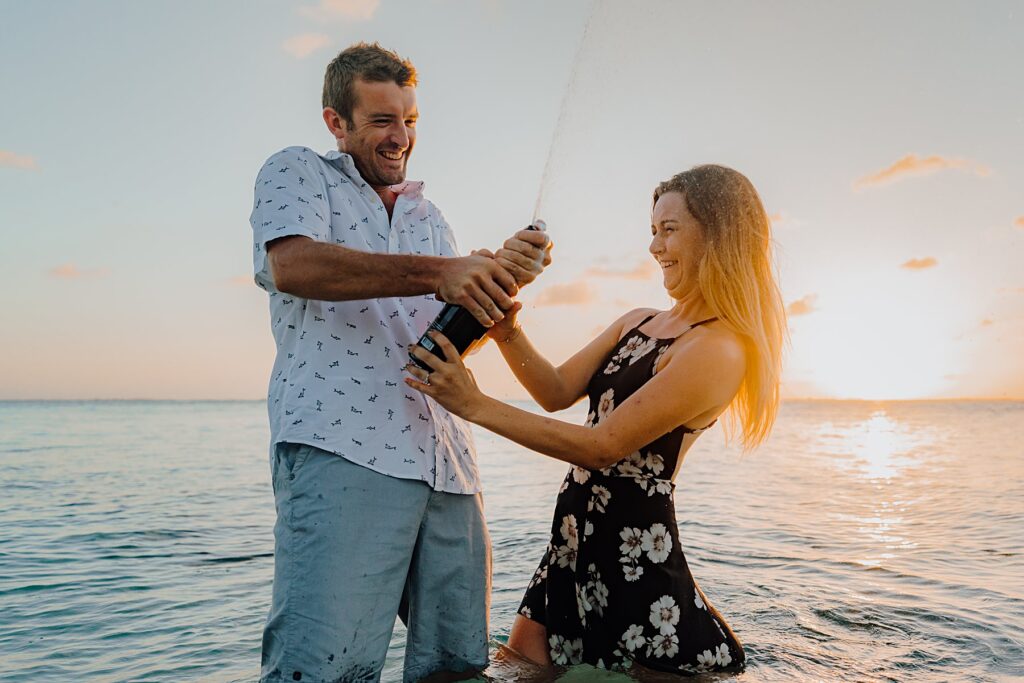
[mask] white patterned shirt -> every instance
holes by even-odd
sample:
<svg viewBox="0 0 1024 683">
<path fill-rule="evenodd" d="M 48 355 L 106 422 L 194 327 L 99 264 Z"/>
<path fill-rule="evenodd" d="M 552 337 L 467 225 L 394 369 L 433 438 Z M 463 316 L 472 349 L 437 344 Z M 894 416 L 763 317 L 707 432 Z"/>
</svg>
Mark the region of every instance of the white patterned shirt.
<svg viewBox="0 0 1024 683">
<path fill-rule="evenodd" d="M 272 448 L 280 441 L 312 445 L 389 476 L 422 480 L 438 491 L 472 495 L 481 489 L 470 427 L 434 401 L 403 384 L 408 344 L 415 343 L 443 306 L 432 294 L 334 302 L 305 299 L 275 290 L 266 258 L 266 243 L 293 234 L 372 253 L 459 256 L 454 236 L 439 210 L 422 196 L 423 183 L 408 181 L 392 188 L 398 195 L 391 220 L 377 193 L 361 178 L 350 155 L 332 151 L 322 156 L 307 148 L 289 147 L 270 157 L 257 175 L 251 224 L 254 232 L 255 282 L 269 293 L 272 331 L 278 349 L 267 394 Z"/>
</svg>

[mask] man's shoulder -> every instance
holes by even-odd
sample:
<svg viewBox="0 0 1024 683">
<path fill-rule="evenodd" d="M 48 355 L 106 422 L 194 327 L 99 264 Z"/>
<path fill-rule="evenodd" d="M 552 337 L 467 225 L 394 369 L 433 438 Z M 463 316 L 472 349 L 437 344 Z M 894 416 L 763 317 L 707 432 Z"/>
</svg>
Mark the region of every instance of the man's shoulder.
<svg viewBox="0 0 1024 683">
<path fill-rule="evenodd" d="M 416 199 L 424 206 L 429 215 L 447 225 L 442 212 L 438 206 L 433 201 L 423 196 L 421 192 Z"/>
<path fill-rule="evenodd" d="M 266 159 L 257 176 L 257 188 L 262 184 L 267 191 L 305 185 L 308 189 L 323 188 L 330 183 L 330 178 L 339 173 L 332 165 L 329 158 L 323 156 L 314 150 L 303 146 L 290 146 L 277 151 Z"/>
<path fill-rule="evenodd" d="M 326 165 L 327 159 L 314 150 L 304 146 L 288 146 L 270 155 L 265 162 L 265 166 L 270 165 L 278 165 L 293 162 L 308 165 Z"/>
</svg>

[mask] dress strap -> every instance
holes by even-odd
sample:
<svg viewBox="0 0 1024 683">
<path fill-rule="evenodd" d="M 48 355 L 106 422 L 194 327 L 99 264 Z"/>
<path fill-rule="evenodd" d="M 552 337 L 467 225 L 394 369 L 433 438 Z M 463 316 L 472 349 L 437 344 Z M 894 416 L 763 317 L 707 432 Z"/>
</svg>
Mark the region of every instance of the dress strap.
<svg viewBox="0 0 1024 683">
<path fill-rule="evenodd" d="M 708 323 L 713 322 L 719 319 L 716 317 L 710 317 L 712 318 L 705 319 L 692 324 L 678 336 L 674 339 L 678 339 L 693 329 Z"/>
<path fill-rule="evenodd" d="M 646 317 L 632 328 L 630 331 L 638 331 L 638 329 L 656 316 L 659 312 L 656 312 Z"/>
</svg>

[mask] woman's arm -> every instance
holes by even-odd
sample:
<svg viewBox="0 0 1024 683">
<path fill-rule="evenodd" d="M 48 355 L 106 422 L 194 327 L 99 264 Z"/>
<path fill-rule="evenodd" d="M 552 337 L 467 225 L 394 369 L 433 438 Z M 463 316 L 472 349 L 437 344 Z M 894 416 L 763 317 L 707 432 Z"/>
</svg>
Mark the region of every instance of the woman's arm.
<svg viewBox="0 0 1024 683">
<path fill-rule="evenodd" d="M 506 320 L 489 331 L 512 372 L 531 396 L 544 410 L 551 412 L 567 408 L 573 405 L 584 395 L 588 382 L 620 338 L 625 324 L 636 322 L 647 309 L 638 309 L 625 314 L 609 326 L 597 337 L 557 368 L 536 349 L 515 319 L 522 304 L 518 303 L 506 316 Z"/>
<path fill-rule="evenodd" d="M 515 408 L 482 394 L 454 348 L 441 334 L 434 337 L 446 354 L 447 362 L 419 349 L 413 351 L 433 368 L 428 383 L 406 377 L 407 384 L 436 400 L 453 413 L 544 455 L 590 469 L 603 469 L 675 428 L 707 414 L 718 414 L 731 402 L 743 378 L 745 360 L 742 344 L 732 334 L 701 329 L 690 335 L 675 353 L 671 353 L 665 366 L 650 381 L 618 406 L 614 395 L 609 396 L 608 415 L 592 428 L 573 425 Z M 422 379 L 425 374 L 416 367 L 410 371 Z"/>
<path fill-rule="evenodd" d="M 575 404 L 584 393 L 587 382 L 600 362 L 616 343 L 621 326 L 613 324 L 598 337 L 557 368 L 537 350 L 521 327 L 517 327 L 509 336 L 511 340 L 496 339 L 497 346 L 512 372 L 535 401 L 548 412 L 560 410 Z"/>
</svg>

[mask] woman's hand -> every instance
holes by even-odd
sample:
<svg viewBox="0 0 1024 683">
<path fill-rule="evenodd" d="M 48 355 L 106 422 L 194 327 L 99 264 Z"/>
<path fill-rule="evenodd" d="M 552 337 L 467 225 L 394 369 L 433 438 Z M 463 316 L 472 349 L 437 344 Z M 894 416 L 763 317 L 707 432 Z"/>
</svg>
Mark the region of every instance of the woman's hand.
<svg viewBox="0 0 1024 683">
<path fill-rule="evenodd" d="M 512 308 L 505 311 L 504 318 L 488 328 L 486 333 L 488 337 L 500 343 L 508 340 L 515 334 L 515 330 L 518 325 L 517 320 L 518 313 L 522 308 L 521 302 L 515 301 Z"/>
<path fill-rule="evenodd" d="M 487 329 L 487 336 L 492 339 L 498 342 L 503 342 L 510 338 L 514 331 L 517 325 L 517 314 L 522 308 L 522 304 L 516 300 L 511 308 L 503 311 L 504 317 L 501 321 L 497 321 L 491 327 Z M 496 257 L 495 254 L 486 249 L 473 250 L 470 255 L 481 255 L 486 257 L 493 258 L 504 268 L 509 271 L 513 265 L 507 260 L 500 257 Z"/>
<path fill-rule="evenodd" d="M 428 333 L 445 355 L 445 360 L 440 359 L 436 355 L 417 345 L 410 346 L 411 353 L 431 368 L 429 373 L 413 363 L 407 364 L 406 369 L 413 377 L 405 377 L 406 384 L 416 390 L 431 397 L 452 413 L 462 418 L 471 420 L 474 409 L 478 407 L 486 397 L 479 389 L 471 372 L 464 364 L 457 350 L 444 335 L 431 329 Z"/>
</svg>

